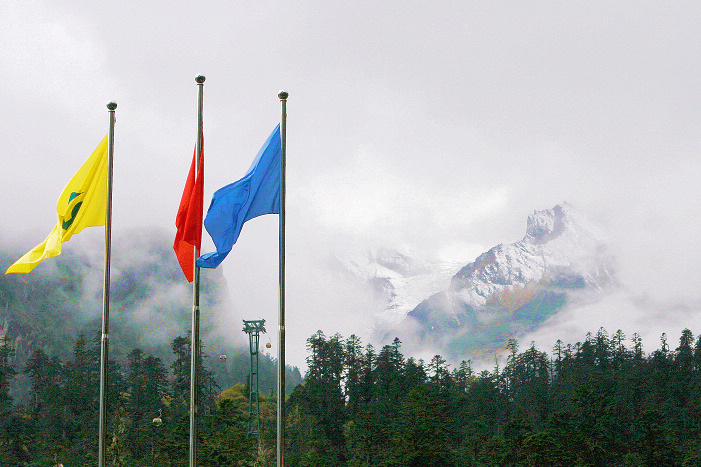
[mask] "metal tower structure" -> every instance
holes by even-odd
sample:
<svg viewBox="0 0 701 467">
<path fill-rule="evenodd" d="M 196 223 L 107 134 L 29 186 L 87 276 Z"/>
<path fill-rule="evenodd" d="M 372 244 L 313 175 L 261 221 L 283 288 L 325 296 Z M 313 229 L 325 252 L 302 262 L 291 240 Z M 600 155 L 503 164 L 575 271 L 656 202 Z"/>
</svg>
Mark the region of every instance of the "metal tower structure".
<svg viewBox="0 0 701 467">
<path fill-rule="evenodd" d="M 248 431 L 248 436 L 254 435 L 257 436 L 260 434 L 260 414 L 259 391 L 258 355 L 259 349 L 259 333 L 266 333 L 265 326 L 265 320 L 253 320 L 251 321 L 243 320 L 244 325 L 243 331 L 249 335 L 250 366 L 249 379 L 249 408 Z"/>
</svg>

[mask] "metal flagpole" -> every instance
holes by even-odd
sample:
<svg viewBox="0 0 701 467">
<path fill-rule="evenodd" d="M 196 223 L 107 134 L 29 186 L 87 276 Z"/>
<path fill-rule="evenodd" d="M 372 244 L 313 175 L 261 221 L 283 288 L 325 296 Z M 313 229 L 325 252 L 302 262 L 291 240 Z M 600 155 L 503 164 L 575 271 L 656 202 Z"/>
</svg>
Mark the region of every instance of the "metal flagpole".
<svg viewBox="0 0 701 467">
<path fill-rule="evenodd" d="M 196 266 L 196 261 L 199 255 L 199 249 L 194 245 L 194 267 L 193 294 L 192 323 L 191 336 L 190 409 L 189 446 L 189 467 L 196 467 L 197 439 L 198 389 L 198 377 L 197 366 L 199 361 L 200 349 L 199 335 L 200 331 L 200 313 L 199 302 L 200 280 L 200 268 Z M 203 119 L 202 115 L 203 103 L 203 84 L 205 80 L 204 76 L 200 75 L 195 78 L 198 88 L 198 123 L 196 148 L 197 160 L 195 166 L 195 181 L 197 178 L 201 154 L 203 137 Z"/>
<path fill-rule="evenodd" d="M 285 91 L 281 91 L 277 94 L 281 102 L 281 123 L 280 127 L 281 145 L 281 174 L 280 197 L 279 233 L 279 330 L 277 408 L 277 467 L 284 467 L 285 425 L 285 209 L 286 187 L 286 105 L 289 94 Z"/>
<path fill-rule="evenodd" d="M 105 432 L 106 402 L 108 387 L 108 372 L 109 322 L 109 306 L 111 247 L 112 194 L 113 172 L 113 160 L 115 113 L 117 106 L 116 102 L 109 102 L 107 106 L 109 114 L 108 155 L 107 200 L 107 207 L 105 229 L 104 279 L 103 284 L 103 301 L 101 345 L 100 387 L 99 418 L 98 467 L 105 467 Z"/>
</svg>

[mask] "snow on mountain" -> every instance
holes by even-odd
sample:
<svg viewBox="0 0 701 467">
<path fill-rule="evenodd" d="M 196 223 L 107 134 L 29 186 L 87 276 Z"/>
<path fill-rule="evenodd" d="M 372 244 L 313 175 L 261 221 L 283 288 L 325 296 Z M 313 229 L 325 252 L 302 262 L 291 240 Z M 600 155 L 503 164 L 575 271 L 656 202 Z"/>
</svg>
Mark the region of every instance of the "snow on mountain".
<svg viewBox="0 0 701 467">
<path fill-rule="evenodd" d="M 383 249 L 338 259 L 351 274 L 371 284 L 382 303 L 382 309 L 375 314 L 374 334 L 377 339 L 390 340 L 397 335 L 409 348 L 431 347 L 447 356 L 490 354 L 503 346 L 508 339 L 532 330 L 575 300 L 590 300 L 602 291 L 615 284 L 614 261 L 608 248 L 606 235 L 567 202 L 552 208 L 534 212 L 528 217 L 525 237 L 516 243 L 496 245 L 467 265 L 459 259 L 448 261 L 420 260 L 408 253 L 390 249 Z"/>
<path fill-rule="evenodd" d="M 445 288 L 454 274 L 465 263 L 460 260 L 428 260 L 416 258 L 408 252 L 395 249 L 385 248 L 372 250 L 368 252 L 336 257 L 344 269 L 372 286 L 376 296 L 381 302 L 381 310 L 375 313 L 371 333 L 381 333 L 389 329 L 400 321 L 425 298 Z"/>
<path fill-rule="evenodd" d="M 552 208 L 535 212 L 528 217 L 524 239 L 511 244 L 501 244 L 482 254 L 452 277 L 448 288 L 426 298 L 397 325 L 386 334 L 386 339 L 396 335 L 416 348 L 431 347 L 445 355 L 455 358 L 485 357 L 503 348 L 509 339 L 531 331 L 566 307 L 580 301 L 594 301 L 600 292 L 616 284 L 614 273 L 614 260 L 608 248 L 605 235 L 569 204 L 563 203 Z"/>
<path fill-rule="evenodd" d="M 522 240 L 508 245 L 501 244 L 481 255 L 473 262 L 462 268 L 453 278 L 449 289 L 462 302 L 471 306 L 486 306 L 491 297 L 510 292 L 517 288 L 545 281 L 555 284 L 601 289 L 613 282 L 613 260 L 606 246 L 606 238 L 597 227 L 590 223 L 567 202 L 553 208 L 535 212 L 528 217 L 526 235 Z"/>
</svg>

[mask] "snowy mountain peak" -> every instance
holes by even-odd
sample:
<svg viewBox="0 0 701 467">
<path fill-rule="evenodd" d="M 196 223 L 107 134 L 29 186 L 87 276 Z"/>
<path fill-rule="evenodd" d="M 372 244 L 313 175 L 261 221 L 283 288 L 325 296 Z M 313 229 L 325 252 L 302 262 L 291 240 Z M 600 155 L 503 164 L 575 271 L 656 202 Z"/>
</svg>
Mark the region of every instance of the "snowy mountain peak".
<svg viewBox="0 0 701 467">
<path fill-rule="evenodd" d="M 563 205 L 557 205 L 553 208 L 540 211 L 534 211 L 534 213 L 528 216 L 526 236 L 523 241 L 530 241 L 533 243 L 543 243 L 554 237 L 558 236 L 566 228 L 566 224 L 571 224 L 571 206 L 564 202 Z"/>
<path fill-rule="evenodd" d="M 522 240 L 508 245 L 502 244 L 491 249 L 463 268 L 452 279 L 451 290 L 458 292 L 463 300 L 472 306 L 483 306 L 491 296 L 509 291 L 512 287 L 542 282 L 556 282 L 566 277 L 591 287 L 600 288 L 612 281 L 612 259 L 607 252 L 607 247 L 598 228 L 591 224 L 570 204 L 564 203 L 551 208 L 535 212 L 528 217 L 526 235 Z"/>
<path fill-rule="evenodd" d="M 565 233 L 571 235 L 589 239 L 596 242 L 605 242 L 605 236 L 598 227 L 590 222 L 578 211 L 570 203 L 564 202 L 549 209 L 539 210 L 528 216 L 526 234 L 522 241 L 535 244 L 542 244 L 550 241 Z"/>
<path fill-rule="evenodd" d="M 605 237 L 595 225 L 568 203 L 561 203 L 550 209 L 535 211 L 528 217 L 525 236 L 515 243 L 498 245 L 481 254 L 471 264 L 457 258 L 451 261 L 418 259 L 410 252 L 393 249 L 380 249 L 337 258 L 345 270 L 372 287 L 380 307 L 374 314 L 374 334 L 382 339 L 398 336 L 405 342 L 413 342 L 417 345 L 452 342 L 450 353 L 485 347 L 485 351 L 508 337 L 536 326 L 565 306 L 572 294 L 596 294 L 608 286 L 615 284 L 613 262 Z"/>
<path fill-rule="evenodd" d="M 462 268 L 452 278 L 448 288 L 427 298 L 413 309 L 397 327 L 387 333 L 421 345 L 433 344 L 443 348 L 448 354 L 458 355 L 468 351 L 475 355 L 489 353 L 503 346 L 508 338 L 532 329 L 552 316 L 577 297 L 583 298 L 592 297 L 615 283 L 613 260 L 602 232 L 571 205 L 565 203 L 540 211 L 535 211 L 528 217 L 526 234 L 522 240 L 509 244 L 500 244 L 490 249 Z"/>
</svg>

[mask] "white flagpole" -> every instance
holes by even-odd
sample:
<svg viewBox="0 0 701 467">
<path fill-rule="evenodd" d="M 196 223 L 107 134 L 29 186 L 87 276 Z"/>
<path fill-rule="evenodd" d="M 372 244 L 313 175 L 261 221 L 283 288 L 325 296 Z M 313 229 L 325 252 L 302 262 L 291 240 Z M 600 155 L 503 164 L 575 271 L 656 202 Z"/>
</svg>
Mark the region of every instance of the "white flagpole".
<svg viewBox="0 0 701 467">
<path fill-rule="evenodd" d="M 284 467 L 285 425 L 285 224 L 286 172 L 286 105 L 289 94 L 285 91 L 281 91 L 277 94 L 281 102 L 281 123 L 280 127 L 281 145 L 281 174 L 280 197 L 279 233 L 279 330 L 277 408 L 277 467 Z"/>
<path fill-rule="evenodd" d="M 194 262 L 193 299 L 191 341 L 190 403 L 189 450 L 189 467 L 196 467 L 197 443 L 198 388 L 198 373 L 197 369 L 200 353 L 200 312 L 199 303 L 200 281 L 200 268 L 195 265 L 200 252 L 196 246 L 194 247 Z M 203 84 L 206 78 L 200 75 L 195 78 L 198 88 L 198 123 L 196 148 L 195 181 L 197 178 L 202 148 L 203 134 Z"/>
<path fill-rule="evenodd" d="M 113 175 L 113 160 L 115 113 L 117 106 L 116 102 L 109 102 L 107 106 L 109 114 L 108 159 L 107 198 L 107 207 L 105 229 L 104 278 L 103 285 L 103 301 L 101 345 L 100 387 L 99 416 L 98 467 L 105 467 L 105 434 L 106 402 L 108 390 L 109 309 L 111 246 L 112 195 Z"/>
</svg>

